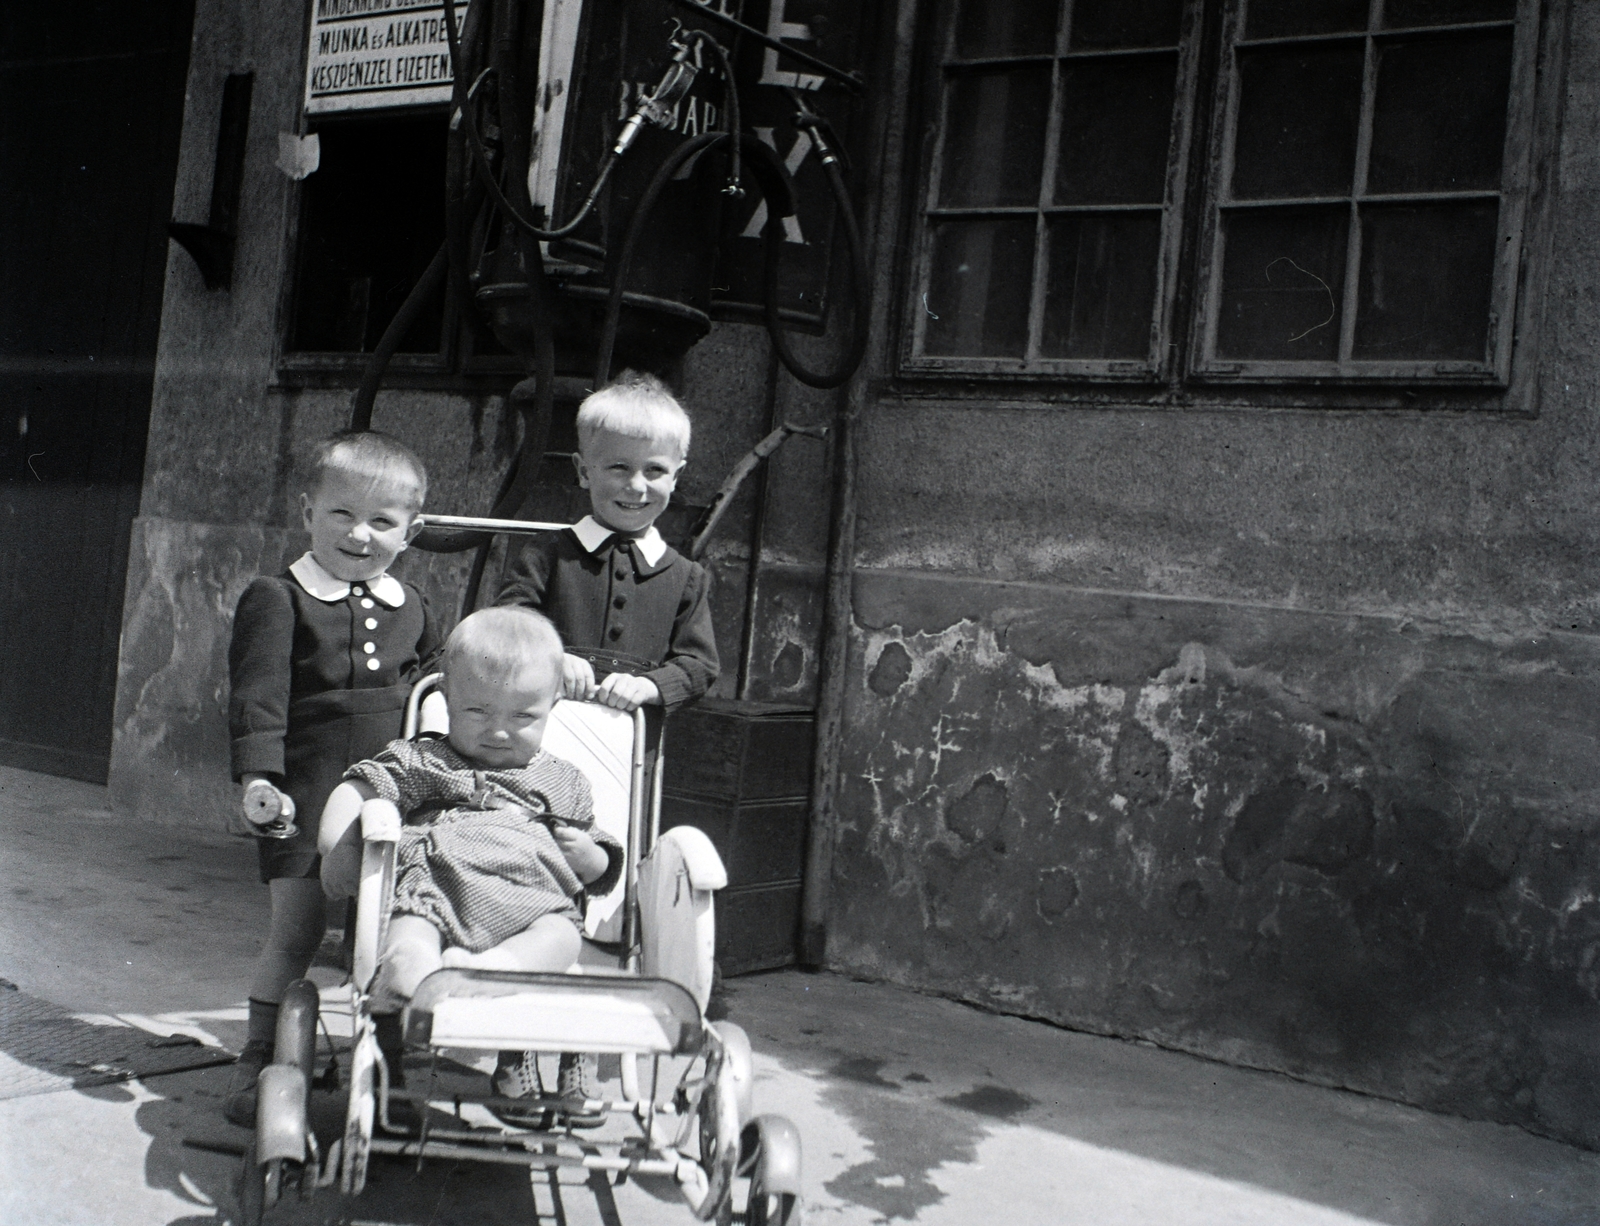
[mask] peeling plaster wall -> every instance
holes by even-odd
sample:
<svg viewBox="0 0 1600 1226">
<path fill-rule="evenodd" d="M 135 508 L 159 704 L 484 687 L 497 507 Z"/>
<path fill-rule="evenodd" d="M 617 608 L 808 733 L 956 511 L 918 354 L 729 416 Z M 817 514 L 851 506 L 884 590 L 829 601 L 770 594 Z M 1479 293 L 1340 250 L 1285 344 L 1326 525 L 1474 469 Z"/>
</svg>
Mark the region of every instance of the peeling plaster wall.
<svg viewBox="0 0 1600 1226">
<path fill-rule="evenodd" d="M 858 565 L 828 957 L 832 965 L 1091 1030 L 1152 1041 L 1600 1145 L 1600 842 L 1596 795 L 1600 660 L 1596 498 L 1600 235 L 1600 11 L 1575 5 L 1538 415 L 1115 409 L 873 394 L 860 423 Z M 181 252 L 170 261 L 144 495 L 130 562 L 111 779 L 114 802 L 145 819 L 218 823 L 228 803 L 224 657 L 233 602 L 253 574 L 278 569 L 305 546 L 293 513 L 295 464 L 347 413 L 349 389 L 301 390 L 278 383 L 275 348 L 294 189 L 271 165 L 297 106 L 300 4 L 267 0 L 198 14 L 174 216 L 205 216 L 222 75 L 257 72 L 235 289 L 209 294 Z M 796 437 L 736 503 L 712 549 L 726 694 L 741 654 L 752 515 L 764 499 L 763 556 L 749 660 L 750 697 L 815 699 L 831 472 L 824 446 Z M 435 510 L 484 510 L 512 452 L 511 428 L 498 396 L 385 391 L 375 421 L 417 445 L 432 467 Z M 697 442 L 683 492 L 700 503 L 765 429 L 766 342 L 759 330 L 721 326 L 691 354 L 686 377 Z M 466 560 L 409 554 L 404 565 L 452 615 Z M 832 417 L 833 398 L 780 379 L 771 419 L 810 425 Z"/>
<path fill-rule="evenodd" d="M 863 417 L 854 619 L 827 957 L 835 966 L 1094 1031 L 1129 1036 L 1600 1146 L 1600 515 L 1600 371 L 1594 360 L 1599 233 L 1600 11 L 1574 5 L 1549 292 L 1543 308 L 1539 414 L 1123 409 L 884 394 Z"/>
<path fill-rule="evenodd" d="M 1600 642 L 1577 633 L 1499 642 L 1426 632 L 1398 621 L 866 572 L 857 578 L 855 660 L 862 684 L 851 690 L 831 954 L 842 966 L 1090 1030 L 1139 1037 L 1229 1060 L 1599 1143 L 1600 1069 L 1595 1003 L 1600 986 L 1600 758 Z"/>
</svg>

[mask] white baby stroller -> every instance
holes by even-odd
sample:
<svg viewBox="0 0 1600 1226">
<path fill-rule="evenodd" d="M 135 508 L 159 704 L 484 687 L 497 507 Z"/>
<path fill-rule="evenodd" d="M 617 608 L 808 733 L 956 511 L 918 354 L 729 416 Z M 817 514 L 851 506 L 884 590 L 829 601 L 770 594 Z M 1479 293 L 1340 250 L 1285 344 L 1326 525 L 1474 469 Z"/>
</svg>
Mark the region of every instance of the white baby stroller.
<svg viewBox="0 0 1600 1226">
<path fill-rule="evenodd" d="M 743 1219 L 750 1226 L 787 1226 L 800 1220 L 800 1140 L 787 1118 L 753 1114 L 751 1049 L 744 1031 L 728 1021 L 706 1022 L 715 934 L 711 892 L 727 882 L 723 867 L 707 836 L 690 826 L 659 833 L 659 754 L 655 780 L 647 787 L 644 716 L 564 699 L 553 710 L 543 747 L 584 770 L 594 792 L 596 818 L 626 849 L 625 870 L 613 894 L 589 901 L 580 965 L 566 975 L 442 969 L 423 980 L 401 1020 L 407 1048 L 427 1053 L 430 1070 L 397 1089 L 377 1045 L 369 1000 L 391 904 L 400 821 L 392 804 L 368 801 L 361 818 L 364 847 L 352 969 L 352 1031 L 344 1134 L 323 1147 L 309 1125 L 308 1108 L 318 1015 L 318 989 L 306 980 L 291 986 L 280 1009 L 274 1060 L 260 1075 L 256 1133 L 241 1172 L 240 1205 L 244 1226 L 258 1226 L 267 1210 L 293 1191 L 303 1198 L 334 1185 L 352 1197 L 363 1190 L 371 1155 L 480 1161 L 542 1169 L 579 1167 L 618 1179 L 633 1175 L 669 1177 L 697 1220 L 732 1221 L 736 1182 L 748 1180 Z M 440 1088 L 437 1074 L 446 1053 L 503 1051 L 608 1053 L 620 1059 L 621 1098 L 583 1103 L 583 1110 L 629 1121 L 621 1141 L 573 1138 L 569 1117 L 574 1104 L 557 1097 L 517 1098 Z M 533 1128 L 484 1122 L 487 1112 L 462 1113 L 470 1102 L 540 1122 Z M 417 735 L 421 699 L 438 680 L 430 677 L 417 686 L 406 711 L 405 736 Z M 674 1083 L 660 1091 L 663 1060 L 688 1057 Z M 401 1127 L 391 1106 L 403 1098 L 413 1106 L 418 1125 Z M 643 1062 L 649 1067 L 649 1089 L 641 1091 Z"/>
</svg>

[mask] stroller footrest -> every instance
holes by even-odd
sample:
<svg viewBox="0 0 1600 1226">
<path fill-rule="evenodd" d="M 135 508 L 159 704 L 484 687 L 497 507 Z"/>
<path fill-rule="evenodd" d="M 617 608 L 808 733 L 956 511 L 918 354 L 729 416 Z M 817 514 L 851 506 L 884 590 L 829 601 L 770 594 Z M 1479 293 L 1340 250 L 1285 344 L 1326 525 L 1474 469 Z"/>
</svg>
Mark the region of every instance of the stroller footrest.
<svg viewBox="0 0 1600 1226">
<path fill-rule="evenodd" d="M 672 981 L 618 976 L 593 976 L 480 971 L 449 968 L 426 977 L 405 1014 L 405 1039 L 411 1044 L 482 1050 L 526 1050 L 685 1055 L 700 1052 L 705 1037 L 700 1012 L 689 992 Z"/>
</svg>

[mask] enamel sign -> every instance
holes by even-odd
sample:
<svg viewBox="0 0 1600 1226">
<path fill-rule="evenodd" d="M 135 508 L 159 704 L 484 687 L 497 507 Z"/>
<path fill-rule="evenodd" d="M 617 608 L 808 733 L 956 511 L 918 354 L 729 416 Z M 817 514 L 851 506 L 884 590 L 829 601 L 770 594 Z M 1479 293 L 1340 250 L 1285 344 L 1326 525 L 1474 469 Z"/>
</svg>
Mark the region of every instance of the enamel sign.
<svg viewBox="0 0 1600 1226">
<path fill-rule="evenodd" d="M 443 5 L 439 0 L 312 0 L 306 78 L 306 111 L 312 114 L 445 103 L 451 99 L 452 77 Z M 464 0 L 456 0 L 455 9 L 458 30 L 467 6 Z"/>
</svg>

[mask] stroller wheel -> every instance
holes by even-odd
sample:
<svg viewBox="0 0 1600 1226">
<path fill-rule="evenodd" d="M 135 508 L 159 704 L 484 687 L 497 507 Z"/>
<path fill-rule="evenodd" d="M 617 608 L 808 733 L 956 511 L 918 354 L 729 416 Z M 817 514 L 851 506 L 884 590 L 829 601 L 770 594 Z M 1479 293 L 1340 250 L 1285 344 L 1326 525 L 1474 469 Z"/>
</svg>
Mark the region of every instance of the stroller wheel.
<svg viewBox="0 0 1600 1226">
<path fill-rule="evenodd" d="M 749 1171 L 750 1178 L 744 1226 L 798 1226 L 801 1212 L 800 1181 L 800 1138 L 794 1125 L 783 1116 L 761 1115 L 744 1127 L 741 1172 Z"/>
<path fill-rule="evenodd" d="M 736 1024 L 728 1021 L 718 1021 L 711 1024 L 724 1046 L 723 1076 L 731 1079 L 734 1085 L 739 1117 L 741 1125 L 753 1115 L 753 1062 L 751 1045 L 746 1032 Z"/>
<path fill-rule="evenodd" d="M 276 1204 L 281 1195 L 284 1160 L 278 1159 L 262 1163 L 257 1160 L 256 1142 L 252 1138 L 243 1155 L 237 1192 L 241 1226 L 261 1226 L 266 1209 Z"/>
<path fill-rule="evenodd" d="M 357 1036 L 352 1048 L 345 1132 L 342 1143 L 340 1189 L 346 1195 L 358 1195 L 365 1186 L 376 1105 L 374 1096 L 376 1091 L 375 1062 L 381 1059 L 371 1033 L 370 1018 L 358 1021 Z"/>
<path fill-rule="evenodd" d="M 746 1226 L 795 1226 L 800 1220 L 800 1205 L 798 1197 L 790 1193 L 770 1193 L 760 1182 L 760 1170 L 751 1180 L 748 1205 L 744 1220 Z"/>
<path fill-rule="evenodd" d="M 275 1039 L 273 1062 L 298 1067 L 309 1085 L 315 1074 L 315 1043 L 320 997 L 315 984 L 302 978 L 288 985 L 279 1008 Z"/>
<path fill-rule="evenodd" d="M 697 1110 L 700 1152 L 699 1165 L 706 1177 L 708 1190 L 704 1200 L 695 1208 L 695 1218 L 704 1221 L 723 1215 L 731 1197 L 734 1178 L 740 1154 L 740 1127 L 737 1089 L 733 1079 L 725 1065 L 711 1084 L 703 1090 Z"/>
</svg>

